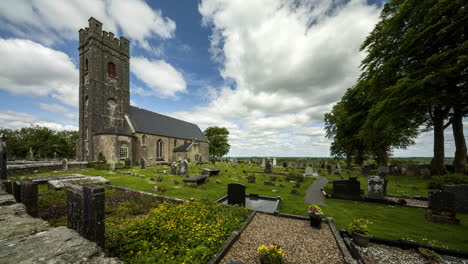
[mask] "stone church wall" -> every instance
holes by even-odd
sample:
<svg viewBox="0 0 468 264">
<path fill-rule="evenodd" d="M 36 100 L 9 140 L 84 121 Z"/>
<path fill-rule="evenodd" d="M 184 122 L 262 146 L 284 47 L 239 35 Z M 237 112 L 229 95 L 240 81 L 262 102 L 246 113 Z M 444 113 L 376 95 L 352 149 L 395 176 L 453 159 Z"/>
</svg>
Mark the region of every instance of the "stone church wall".
<svg viewBox="0 0 468 264">
<path fill-rule="evenodd" d="M 111 135 L 94 135 L 94 160 L 98 160 L 98 156 L 100 152 L 104 155 L 108 163 L 115 162 L 117 163 L 122 161 L 119 156 L 120 152 L 120 148 L 121 144 L 125 144 L 128 148 L 128 156 L 131 160 L 133 152 L 132 137 L 127 136 Z"/>
</svg>

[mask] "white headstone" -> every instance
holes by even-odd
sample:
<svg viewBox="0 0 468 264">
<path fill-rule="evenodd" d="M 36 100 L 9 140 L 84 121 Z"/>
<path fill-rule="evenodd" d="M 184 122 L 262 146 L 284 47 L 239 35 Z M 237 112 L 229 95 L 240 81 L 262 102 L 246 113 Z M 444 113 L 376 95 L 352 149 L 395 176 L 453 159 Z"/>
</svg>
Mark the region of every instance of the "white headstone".
<svg viewBox="0 0 468 264">
<path fill-rule="evenodd" d="M 273 166 L 276 166 L 277 164 L 276 158 L 273 158 Z"/>
<path fill-rule="evenodd" d="M 385 181 L 383 177 L 379 176 L 369 176 L 368 179 L 368 198 L 375 199 L 384 199 L 384 187 Z"/>
<path fill-rule="evenodd" d="M 264 159 L 263 157 L 261 166 L 264 167 L 265 167 L 265 157 Z"/>
</svg>

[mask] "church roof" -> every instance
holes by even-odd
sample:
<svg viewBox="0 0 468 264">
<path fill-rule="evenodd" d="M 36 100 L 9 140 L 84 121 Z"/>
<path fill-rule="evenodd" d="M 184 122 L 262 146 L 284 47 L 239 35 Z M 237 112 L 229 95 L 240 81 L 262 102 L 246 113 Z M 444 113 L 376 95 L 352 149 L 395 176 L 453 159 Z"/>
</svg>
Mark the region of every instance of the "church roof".
<svg viewBox="0 0 468 264">
<path fill-rule="evenodd" d="M 196 124 L 191 123 L 167 116 L 136 107 L 130 105 L 129 118 L 135 131 L 135 132 L 149 134 L 164 136 L 183 139 L 189 139 L 191 140 L 195 138 L 199 141 L 208 142 L 208 141 L 200 129 Z"/>
<path fill-rule="evenodd" d="M 187 152 L 190 147 L 192 144 L 192 142 L 188 142 L 188 143 L 182 145 L 178 147 L 173 150 L 175 152 Z"/>
</svg>

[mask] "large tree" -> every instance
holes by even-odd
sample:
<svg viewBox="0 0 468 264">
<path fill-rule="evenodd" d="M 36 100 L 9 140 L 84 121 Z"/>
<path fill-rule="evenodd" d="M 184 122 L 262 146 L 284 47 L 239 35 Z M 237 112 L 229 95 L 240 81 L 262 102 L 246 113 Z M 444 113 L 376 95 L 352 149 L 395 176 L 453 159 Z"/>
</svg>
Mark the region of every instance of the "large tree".
<svg viewBox="0 0 468 264">
<path fill-rule="evenodd" d="M 204 131 L 204 135 L 205 135 L 209 142 L 209 152 L 210 158 L 217 158 L 221 157 L 229 152 L 230 146 L 228 142 L 229 131 L 225 128 L 224 127 L 220 127 L 214 126 L 216 127 L 209 127 Z"/>
</svg>

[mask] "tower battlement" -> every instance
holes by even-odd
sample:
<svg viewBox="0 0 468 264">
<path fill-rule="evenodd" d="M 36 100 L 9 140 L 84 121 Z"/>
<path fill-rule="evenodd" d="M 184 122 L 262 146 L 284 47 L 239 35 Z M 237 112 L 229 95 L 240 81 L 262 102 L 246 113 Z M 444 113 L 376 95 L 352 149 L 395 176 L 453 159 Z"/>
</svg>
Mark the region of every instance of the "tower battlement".
<svg viewBox="0 0 468 264">
<path fill-rule="evenodd" d="M 130 41 L 122 36 L 119 39 L 114 37 L 114 33 L 108 32 L 102 30 L 102 23 L 94 18 L 92 16 L 89 20 L 89 26 L 84 29 L 79 29 L 79 39 L 80 47 L 87 43 L 91 39 L 95 39 L 110 47 L 115 50 L 119 51 L 125 55 L 129 56 L 129 46 Z"/>
</svg>

